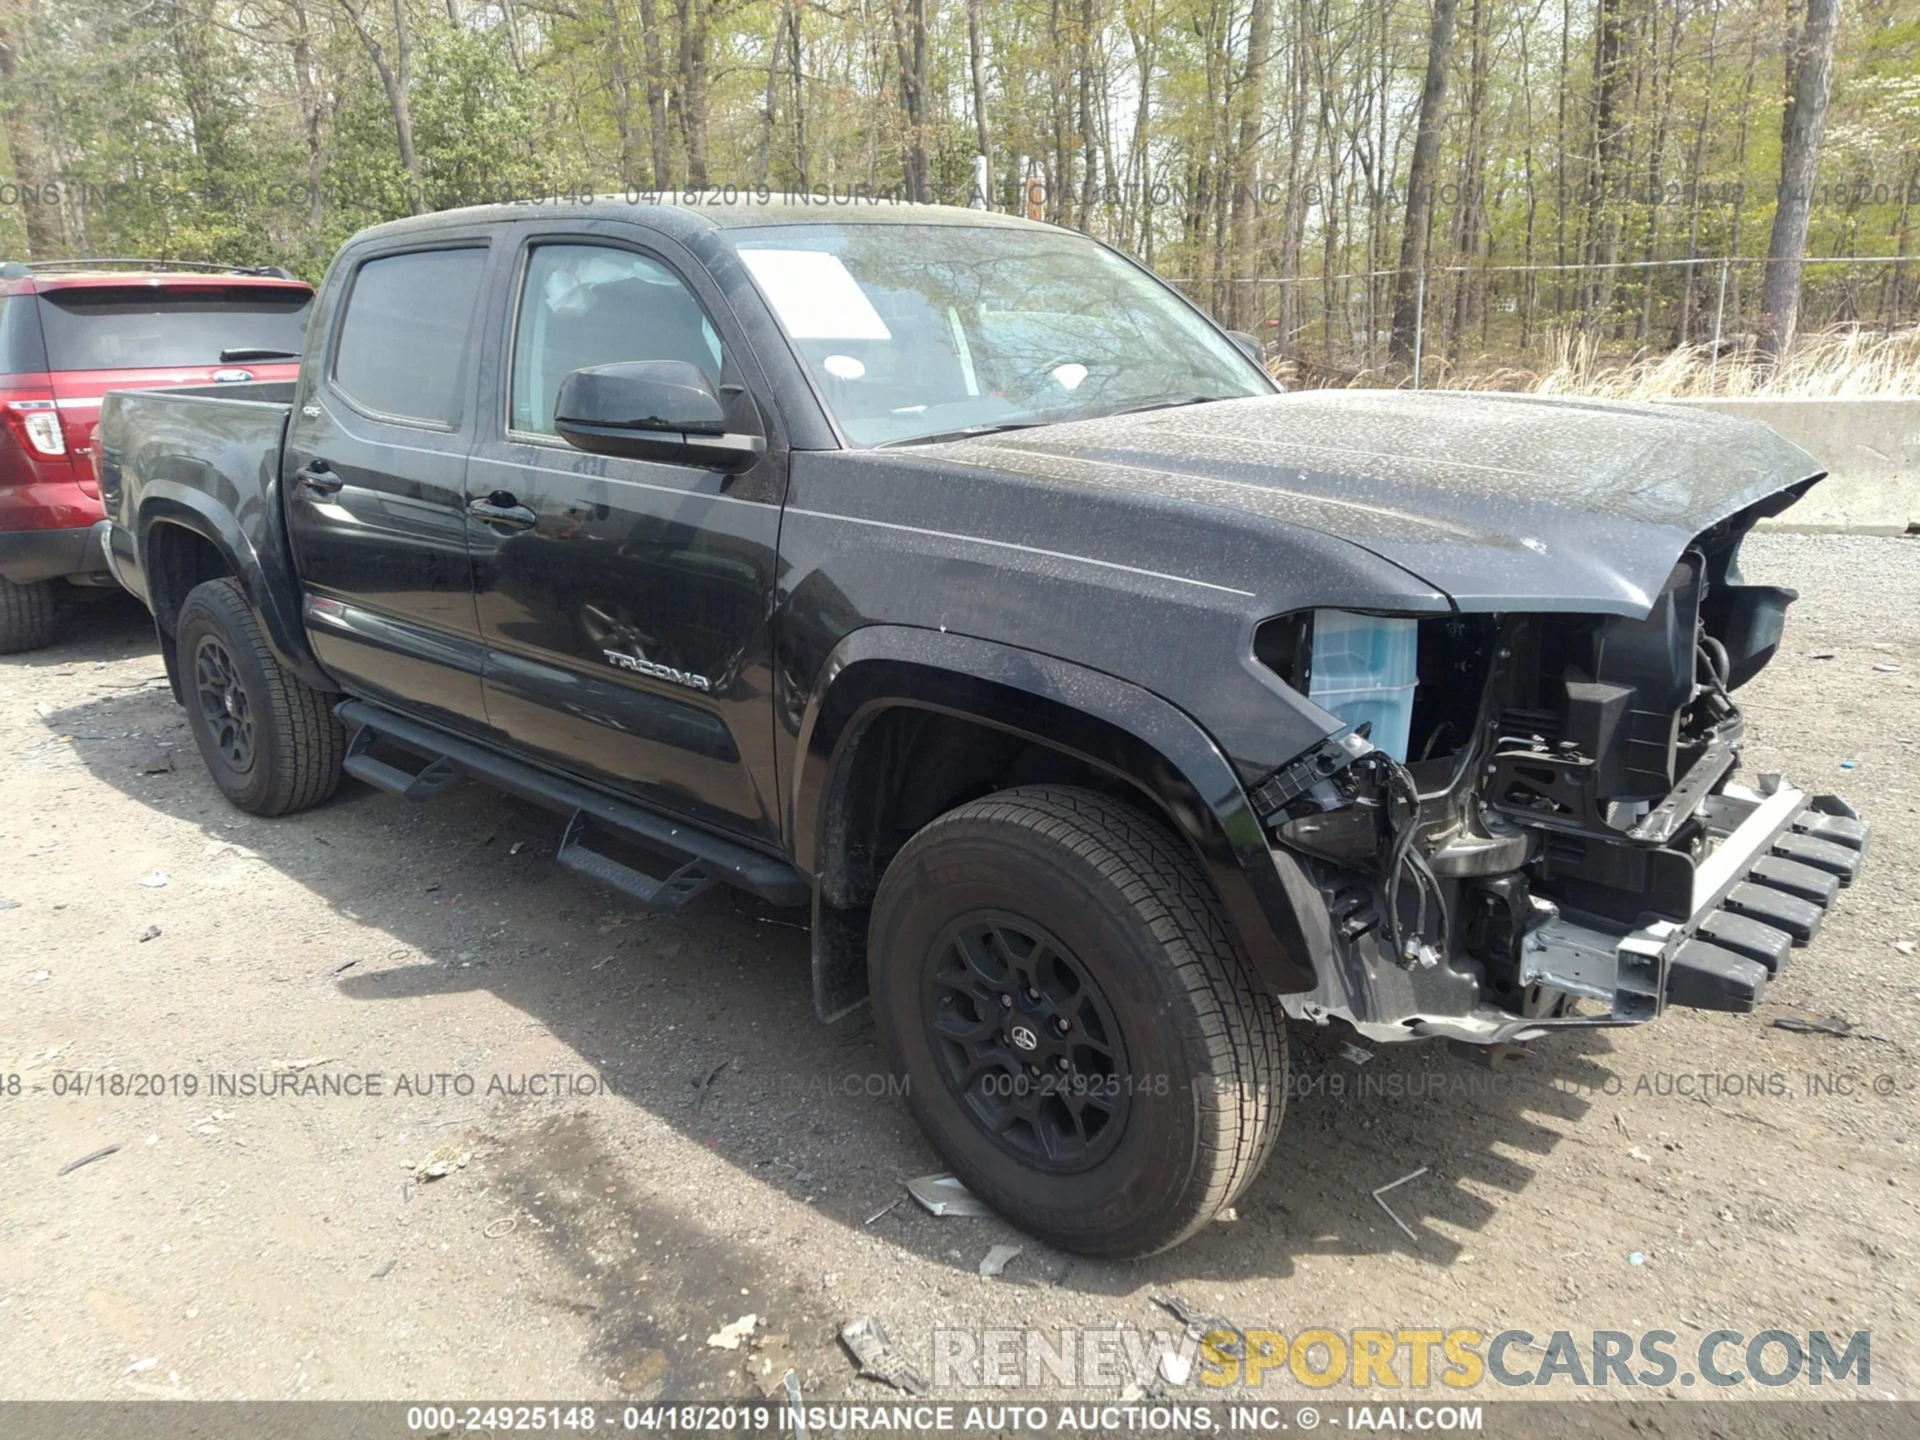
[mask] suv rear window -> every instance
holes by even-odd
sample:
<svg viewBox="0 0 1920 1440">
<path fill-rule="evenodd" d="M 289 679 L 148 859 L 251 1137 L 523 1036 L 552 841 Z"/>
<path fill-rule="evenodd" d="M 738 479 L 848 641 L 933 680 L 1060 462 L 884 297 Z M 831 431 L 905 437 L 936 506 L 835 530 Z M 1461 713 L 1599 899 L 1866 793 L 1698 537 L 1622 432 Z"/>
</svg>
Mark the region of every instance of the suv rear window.
<svg viewBox="0 0 1920 1440">
<path fill-rule="evenodd" d="M 40 292 L 41 316 L 49 367 L 59 371 L 216 366 L 224 349 L 250 348 L 298 353 L 303 346 L 312 297 L 310 291 L 258 286 L 135 286 L 78 286 Z"/>
</svg>

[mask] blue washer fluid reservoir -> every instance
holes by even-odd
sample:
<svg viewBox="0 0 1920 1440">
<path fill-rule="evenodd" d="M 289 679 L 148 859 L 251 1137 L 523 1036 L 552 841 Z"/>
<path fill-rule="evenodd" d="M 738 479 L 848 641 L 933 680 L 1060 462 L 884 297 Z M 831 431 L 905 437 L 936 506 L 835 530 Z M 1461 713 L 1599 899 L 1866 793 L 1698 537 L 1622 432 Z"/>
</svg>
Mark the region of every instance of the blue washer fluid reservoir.
<svg viewBox="0 0 1920 1440">
<path fill-rule="evenodd" d="M 1324 609 L 1314 611 L 1310 670 L 1309 699 L 1353 727 L 1371 721 L 1370 742 L 1402 763 L 1406 762 L 1417 677 L 1417 620 Z"/>
</svg>

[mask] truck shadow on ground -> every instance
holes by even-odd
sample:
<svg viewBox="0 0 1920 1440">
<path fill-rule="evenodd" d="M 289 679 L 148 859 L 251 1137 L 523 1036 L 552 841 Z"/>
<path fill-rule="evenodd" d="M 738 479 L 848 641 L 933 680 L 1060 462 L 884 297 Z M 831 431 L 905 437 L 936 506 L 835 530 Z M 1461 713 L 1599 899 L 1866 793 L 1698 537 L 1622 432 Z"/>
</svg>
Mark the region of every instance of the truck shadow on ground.
<svg viewBox="0 0 1920 1440">
<path fill-rule="evenodd" d="M 940 1267 L 969 1273 L 990 1241 L 1023 1242 L 1028 1252 L 1007 1280 L 1101 1297 L 1173 1292 L 1210 1281 L 1285 1280 L 1301 1255 L 1408 1256 L 1425 1266 L 1447 1267 L 1503 1206 L 1521 1202 L 1535 1165 L 1583 1120 L 1610 1080 L 1610 1039 L 1594 1031 L 1562 1037 L 1512 1071 L 1494 1071 L 1433 1045 L 1378 1049 L 1362 1064 L 1327 1035 L 1295 1031 L 1290 1115 L 1274 1160 L 1238 1203 L 1237 1214 L 1171 1253 L 1133 1264 L 1085 1260 L 1053 1251 L 995 1221 L 935 1219 L 902 1198 L 905 1179 L 941 1168 L 886 1072 L 866 1013 L 823 1027 L 812 1016 L 805 917 L 714 890 L 672 917 L 652 917 L 554 863 L 562 819 L 471 783 L 423 807 L 348 782 L 331 803 L 293 818 L 263 822 L 230 809 L 205 774 L 181 712 L 162 683 L 148 682 L 48 715 L 49 743 L 69 743 L 94 776 L 158 811 L 240 845 L 359 926 L 337 951 L 301 959 L 305 981 L 375 1005 L 484 989 L 539 1023 L 618 1094 L 582 1101 L 581 1112 L 634 1103 L 735 1168 L 864 1237 L 874 1237 Z M 792 1307 L 820 1304 L 816 1257 L 727 1248 L 692 1208 L 583 1190 L 586 1177 L 619 1170 L 617 1146 L 502 1107 L 486 1122 L 514 1159 L 490 1179 L 513 1194 L 548 1193 L 549 1222 L 537 1227 L 593 1312 L 611 1372 L 632 1392 L 664 1385 L 661 1336 L 687 1325 L 673 1316 L 736 1308 L 739 1286 L 770 1295 L 769 1269 L 782 1269 Z M 154 643 L 143 619 L 100 615 L 50 663 L 77 669 Z M 665 1236 L 614 1260 L 583 1236 Z M 1426 1173 L 1390 1192 L 1391 1217 L 1370 1193 L 1425 1166 Z M 355 1056 L 356 1067 L 400 1071 L 405 1057 Z M 157 746 L 172 749 L 171 772 L 144 773 Z M 636 1320 L 636 1292 L 656 1320 Z"/>
</svg>

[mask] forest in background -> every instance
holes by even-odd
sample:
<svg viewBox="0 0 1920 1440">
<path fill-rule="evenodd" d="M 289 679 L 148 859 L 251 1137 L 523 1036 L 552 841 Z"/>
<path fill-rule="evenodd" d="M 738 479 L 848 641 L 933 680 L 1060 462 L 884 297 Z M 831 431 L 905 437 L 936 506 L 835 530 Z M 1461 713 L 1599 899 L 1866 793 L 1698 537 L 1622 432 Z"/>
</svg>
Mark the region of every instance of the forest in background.
<svg viewBox="0 0 1920 1440">
<path fill-rule="evenodd" d="M 1432 378 L 1521 375 L 1684 354 L 1716 369 L 1779 343 L 1768 275 L 1798 301 L 1798 330 L 1817 343 L 1910 343 L 1919 278 L 1908 259 L 1920 182 L 1920 0 L 573 0 L 0 0 L 0 254 L 8 258 L 121 255 L 278 264 L 315 279 L 338 244 L 362 226 L 407 213 L 496 199 L 674 190 L 809 191 L 831 203 L 891 195 L 963 204 L 975 199 L 976 156 L 987 157 L 988 203 L 1086 230 L 1143 258 L 1309 383 L 1397 380 L 1418 356 Z M 1782 201 L 1803 207 L 1805 268 L 1779 250 Z M 1824 89 L 1812 156 L 1794 127 L 1812 120 L 1814 88 Z"/>
</svg>

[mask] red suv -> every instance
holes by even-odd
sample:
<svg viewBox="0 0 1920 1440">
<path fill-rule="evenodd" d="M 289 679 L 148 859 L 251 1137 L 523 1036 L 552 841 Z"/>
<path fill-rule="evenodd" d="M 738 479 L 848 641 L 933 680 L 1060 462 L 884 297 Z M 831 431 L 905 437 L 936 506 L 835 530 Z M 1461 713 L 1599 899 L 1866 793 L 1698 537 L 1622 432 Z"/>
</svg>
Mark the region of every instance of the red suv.
<svg viewBox="0 0 1920 1440">
<path fill-rule="evenodd" d="M 94 527 L 104 523 L 91 452 L 102 394 L 107 390 L 295 378 L 312 300 L 311 287 L 278 268 L 249 269 L 156 261 L 92 260 L 0 264 L 0 654 L 48 645 L 55 636 L 65 585 L 113 585 Z"/>
</svg>

